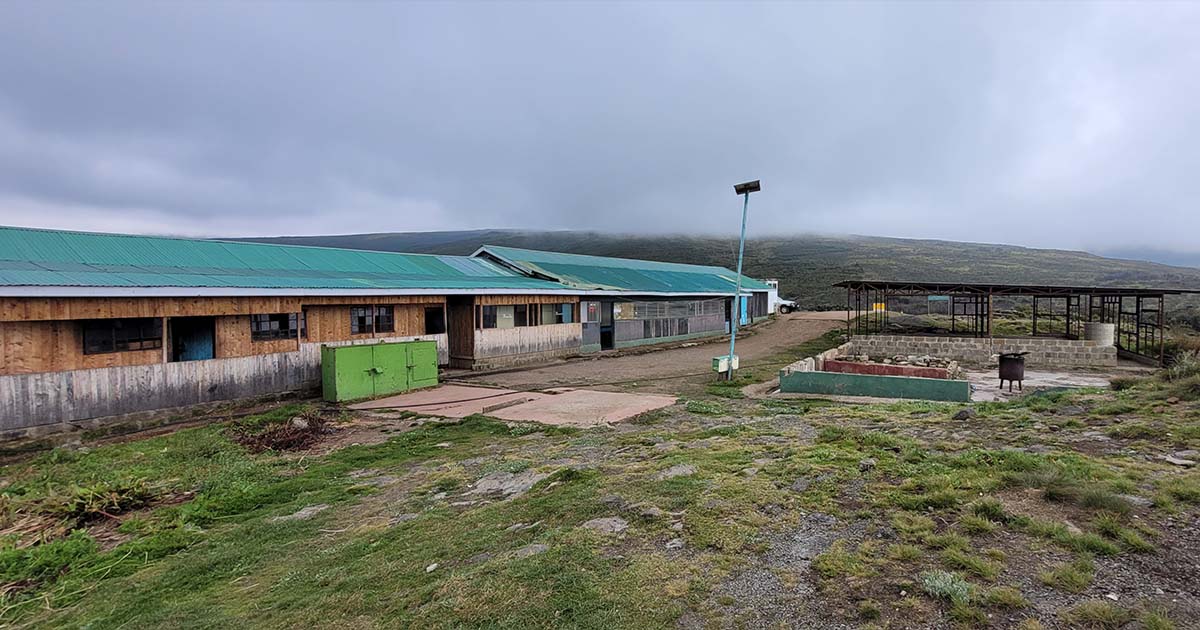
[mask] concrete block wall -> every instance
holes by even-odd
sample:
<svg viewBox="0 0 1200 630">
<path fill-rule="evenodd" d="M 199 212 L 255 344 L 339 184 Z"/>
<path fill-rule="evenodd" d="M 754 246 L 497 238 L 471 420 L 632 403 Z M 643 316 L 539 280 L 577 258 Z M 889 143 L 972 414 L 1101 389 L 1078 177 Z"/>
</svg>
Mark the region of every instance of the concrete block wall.
<svg viewBox="0 0 1200 630">
<path fill-rule="evenodd" d="M 836 359 L 850 352 L 853 344 L 845 343 L 837 347 L 825 351 L 811 357 L 807 357 L 799 361 L 793 363 L 781 369 L 781 375 L 785 375 L 797 372 L 805 372 L 822 371 L 824 363 L 823 361 Z"/>
<path fill-rule="evenodd" d="M 1008 352 L 1030 352 L 1026 357 L 1026 366 L 1034 370 L 1040 367 L 1113 367 L 1117 365 L 1117 352 L 1115 346 L 1100 346 L 1095 341 L 1046 338 L 978 338 L 890 335 L 853 336 L 850 342 L 853 354 L 866 354 L 874 359 L 899 355 L 930 355 L 976 365 L 990 364 L 993 355 Z"/>
</svg>

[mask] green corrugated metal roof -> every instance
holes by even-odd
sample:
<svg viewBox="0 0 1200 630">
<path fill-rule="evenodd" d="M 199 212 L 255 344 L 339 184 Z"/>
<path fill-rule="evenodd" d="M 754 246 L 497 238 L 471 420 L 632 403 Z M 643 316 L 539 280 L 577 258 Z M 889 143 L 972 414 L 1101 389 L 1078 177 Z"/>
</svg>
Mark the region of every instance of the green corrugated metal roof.
<svg viewBox="0 0 1200 630">
<path fill-rule="evenodd" d="M 721 267 L 549 252 L 498 246 L 484 245 L 479 252 L 490 254 L 528 272 L 539 274 L 580 289 L 619 290 L 637 292 L 713 293 L 732 294 L 736 287 L 737 272 Z M 769 288 L 765 283 L 742 275 L 742 290 L 764 291 Z"/>
<path fill-rule="evenodd" d="M 528 277 L 481 258 L 394 253 L 295 246 L 0 227 L 0 286 L 143 287 L 301 289 L 462 289 L 564 290 L 564 286 L 549 281 Z"/>
</svg>

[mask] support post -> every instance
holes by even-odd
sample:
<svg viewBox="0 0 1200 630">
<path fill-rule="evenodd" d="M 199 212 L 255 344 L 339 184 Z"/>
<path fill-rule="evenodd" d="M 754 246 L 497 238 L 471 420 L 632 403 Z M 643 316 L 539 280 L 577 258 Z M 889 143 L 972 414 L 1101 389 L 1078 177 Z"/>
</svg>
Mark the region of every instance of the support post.
<svg viewBox="0 0 1200 630">
<path fill-rule="evenodd" d="M 733 380 L 733 358 L 735 354 L 735 349 L 737 325 L 741 312 L 741 297 L 740 292 L 742 281 L 742 274 L 748 204 L 749 191 L 743 193 L 744 200 L 740 234 L 736 284 L 734 299 L 734 303 L 731 316 L 731 334 L 729 356 L 729 369 L 727 373 L 728 380 Z"/>
<path fill-rule="evenodd" d="M 993 299 L 992 290 L 989 289 L 987 305 L 987 335 L 989 338 L 993 338 Z"/>
</svg>

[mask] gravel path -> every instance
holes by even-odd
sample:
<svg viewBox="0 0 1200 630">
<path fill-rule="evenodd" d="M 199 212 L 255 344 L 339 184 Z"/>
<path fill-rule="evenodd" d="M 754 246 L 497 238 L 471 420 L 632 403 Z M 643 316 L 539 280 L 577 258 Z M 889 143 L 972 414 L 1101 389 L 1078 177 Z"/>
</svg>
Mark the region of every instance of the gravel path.
<svg viewBox="0 0 1200 630">
<path fill-rule="evenodd" d="M 604 353 L 594 357 L 555 363 L 551 365 L 506 373 L 466 377 L 471 380 L 505 387 L 524 388 L 548 386 L 591 386 L 625 380 L 649 379 L 709 373 L 712 357 L 728 353 L 728 337 L 722 336 L 710 341 L 658 351 L 631 353 Z M 748 330 L 745 336 L 739 335 L 737 352 L 744 368 L 783 349 L 818 337 L 831 330 L 845 325 L 845 313 L 840 311 L 825 312 L 800 312 L 784 315 Z M 651 380 L 644 389 L 654 390 L 655 386 Z M 664 385 L 671 390 L 670 380 Z"/>
</svg>

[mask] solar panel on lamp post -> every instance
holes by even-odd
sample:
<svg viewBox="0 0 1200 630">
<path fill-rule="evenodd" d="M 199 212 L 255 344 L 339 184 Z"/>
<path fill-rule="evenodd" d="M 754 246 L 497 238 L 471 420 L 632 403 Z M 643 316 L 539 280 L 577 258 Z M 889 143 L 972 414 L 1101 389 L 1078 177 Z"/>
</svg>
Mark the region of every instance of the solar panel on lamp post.
<svg viewBox="0 0 1200 630">
<path fill-rule="evenodd" d="M 739 245 L 736 285 L 731 311 L 730 324 L 731 335 L 726 376 L 727 380 L 733 381 L 735 366 L 735 351 L 737 324 L 741 314 L 741 287 L 748 203 L 749 193 L 761 191 L 760 180 L 755 180 L 735 185 L 735 194 L 743 196 L 743 207 Z"/>
</svg>

